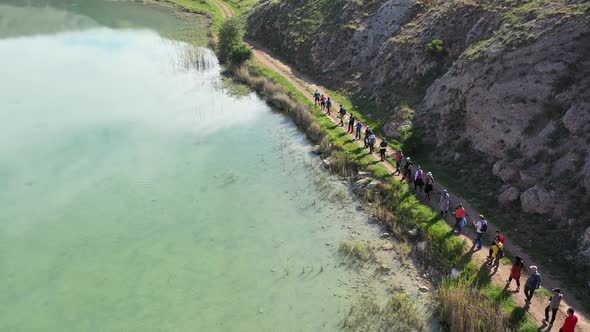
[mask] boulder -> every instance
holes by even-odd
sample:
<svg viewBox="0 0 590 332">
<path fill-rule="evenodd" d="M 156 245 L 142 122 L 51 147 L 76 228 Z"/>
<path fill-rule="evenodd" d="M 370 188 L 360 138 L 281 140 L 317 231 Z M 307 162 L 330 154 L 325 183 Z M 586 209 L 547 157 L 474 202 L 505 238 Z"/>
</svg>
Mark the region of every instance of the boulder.
<svg viewBox="0 0 590 332">
<path fill-rule="evenodd" d="M 494 175 L 498 177 L 504 182 L 513 182 L 519 180 L 519 171 L 515 166 L 510 164 L 507 160 L 500 160 L 493 165 L 492 171 Z"/>
<path fill-rule="evenodd" d="M 528 172 L 521 171 L 519 172 L 520 178 L 521 180 L 524 185 L 529 187 L 535 185 L 533 184 L 537 183 L 537 178 L 532 175 Z"/>
<path fill-rule="evenodd" d="M 426 241 L 422 241 L 418 243 L 417 243 L 416 247 L 418 251 L 419 252 L 423 253 L 426 252 L 428 244 L 428 242 Z"/>
<path fill-rule="evenodd" d="M 520 195 L 520 199 L 523 211 L 530 213 L 548 214 L 552 212 L 556 205 L 557 194 L 554 191 L 546 189 L 538 185 L 535 185 L 524 192 Z"/>
<path fill-rule="evenodd" d="M 590 227 L 588 227 L 582 235 L 579 240 L 579 244 L 578 244 L 580 251 L 581 249 L 581 254 L 587 257 L 590 257 Z"/>
<path fill-rule="evenodd" d="M 359 180 L 354 183 L 352 189 L 355 194 L 360 192 L 366 188 L 373 180 L 372 178 L 364 178 Z"/>
<path fill-rule="evenodd" d="M 430 289 L 426 286 L 422 285 L 421 284 L 418 288 L 419 291 L 424 292 L 428 292 Z"/>
<path fill-rule="evenodd" d="M 563 116 L 562 121 L 563 125 L 573 134 L 580 134 L 585 132 L 587 127 L 590 122 L 590 105 L 573 104 L 569 109 Z"/>
<path fill-rule="evenodd" d="M 500 194 L 498 198 L 498 202 L 503 206 L 510 206 L 519 199 L 520 195 L 520 191 L 516 188 L 511 186 L 504 191 Z"/>
<path fill-rule="evenodd" d="M 332 161 L 330 157 L 325 159 L 324 158 L 322 165 L 326 168 L 330 168 Z"/>
<path fill-rule="evenodd" d="M 321 155 L 322 151 L 321 147 L 318 145 L 316 145 L 312 147 L 311 152 L 313 154 L 317 155 Z"/>
<path fill-rule="evenodd" d="M 393 250 L 394 247 L 392 243 L 388 242 L 386 243 L 384 243 L 381 247 L 382 250 L 387 250 L 385 251 Z"/>
<path fill-rule="evenodd" d="M 462 271 L 456 268 L 452 268 L 451 273 L 451 278 L 456 278 L 460 276 L 462 272 Z"/>
</svg>

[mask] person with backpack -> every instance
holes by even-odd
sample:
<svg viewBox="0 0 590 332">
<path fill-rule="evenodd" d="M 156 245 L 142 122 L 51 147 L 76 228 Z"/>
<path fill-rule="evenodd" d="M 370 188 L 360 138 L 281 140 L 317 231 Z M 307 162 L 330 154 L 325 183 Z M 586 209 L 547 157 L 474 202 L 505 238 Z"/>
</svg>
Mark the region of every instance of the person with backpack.
<svg viewBox="0 0 590 332">
<path fill-rule="evenodd" d="M 412 183 L 412 172 L 413 164 L 410 157 L 406 157 L 406 160 L 403 168 L 404 170 L 403 176 L 401 180 L 402 181 L 404 181 L 407 177 L 408 182 Z"/>
<path fill-rule="evenodd" d="M 341 104 L 340 106 L 339 112 L 340 126 L 343 127 L 344 125 L 344 116 L 346 115 L 346 111 L 344 107 Z"/>
<path fill-rule="evenodd" d="M 424 180 L 423 179 L 424 175 L 420 165 L 418 165 L 414 177 L 414 189 L 415 191 L 418 187 L 420 190 L 421 193 L 424 184 Z"/>
<path fill-rule="evenodd" d="M 506 282 L 508 287 L 513 279 L 517 282 L 516 283 L 517 286 L 516 291 L 517 294 L 520 290 L 520 279 L 522 272 L 523 267 L 524 269 L 524 264 L 521 257 L 516 255 L 515 260 L 515 261 L 511 269 L 510 275 Z"/>
<path fill-rule="evenodd" d="M 459 233 L 461 233 L 462 229 L 461 224 L 463 218 L 465 218 L 466 212 L 466 211 L 462 204 L 459 204 L 455 209 L 454 213 L 455 217 L 456 220 L 453 228 Z"/>
<path fill-rule="evenodd" d="M 356 118 L 355 118 L 354 114 L 351 113 L 349 118 L 348 127 L 347 133 L 353 134 L 352 133 L 354 132 L 354 127 Z"/>
<path fill-rule="evenodd" d="M 372 131 L 370 127 L 368 125 L 365 131 L 364 141 L 365 145 L 364 148 L 368 148 L 369 146 L 369 136 L 372 135 Z"/>
<path fill-rule="evenodd" d="M 440 214 L 443 215 L 443 214 L 448 215 L 448 211 L 450 206 L 450 196 L 447 190 L 445 189 L 444 189 L 441 194 L 441 196 L 439 202 Z"/>
<path fill-rule="evenodd" d="M 326 108 L 325 107 L 326 97 L 322 94 L 321 93 L 320 100 L 320 107 L 322 111 Z"/>
<path fill-rule="evenodd" d="M 530 266 L 532 273 L 528 278 L 525 284 L 524 293 L 526 298 L 526 302 L 529 304 L 535 292 L 535 290 L 539 288 L 541 284 L 542 280 L 541 275 L 538 271 L 538 270 L 537 266 Z"/>
<path fill-rule="evenodd" d="M 396 169 L 393 175 L 396 175 L 401 174 L 401 170 L 400 167 L 404 158 L 403 152 L 400 150 L 395 152 L 394 157 L 396 164 Z"/>
<path fill-rule="evenodd" d="M 383 162 L 385 161 L 385 157 L 386 153 L 387 143 L 385 137 L 383 137 L 381 142 L 379 146 L 380 150 L 379 149 L 380 155 L 380 161 Z"/>
<path fill-rule="evenodd" d="M 482 248 L 483 242 L 482 238 L 483 234 L 487 232 L 487 230 L 488 224 L 483 215 L 481 215 L 480 214 L 478 222 L 474 222 L 474 224 L 476 228 L 476 237 L 474 241 L 474 245 L 477 245 L 477 250 L 479 250 Z"/>
<path fill-rule="evenodd" d="M 369 145 L 369 152 L 372 153 L 374 152 L 374 147 L 376 140 L 376 135 L 375 137 L 374 133 L 371 133 L 368 139 Z"/>
<path fill-rule="evenodd" d="M 357 121 L 356 126 L 355 140 L 360 140 L 361 136 L 362 124 L 360 121 Z"/>
<path fill-rule="evenodd" d="M 570 307 L 567 311 L 567 316 L 562 327 L 560 328 L 559 332 L 575 332 L 575 328 L 578 320 L 578 318 L 575 314 L 575 313 L 574 309 Z"/>
<path fill-rule="evenodd" d="M 545 320 L 543 320 L 543 323 L 548 324 L 550 328 L 553 324 L 555 320 L 561 301 L 563 297 L 559 288 L 556 288 L 552 289 L 552 294 L 550 298 L 549 299 L 550 303 L 549 304 L 545 309 Z M 549 319 L 549 314 L 550 310 L 552 314 L 551 319 L 550 321 Z"/>
<path fill-rule="evenodd" d="M 316 89 L 313 96 L 314 96 L 314 102 L 317 107 L 320 103 L 320 92 Z"/>
<path fill-rule="evenodd" d="M 425 196 L 428 200 L 430 197 L 430 192 L 434 191 L 433 190 L 433 186 L 434 180 L 433 176 L 431 172 L 427 172 L 426 174 L 425 189 L 424 187 Z"/>
<path fill-rule="evenodd" d="M 496 230 L 495 235 L 494 242 L 493 240 L 492 245 L 498 242 L 501 242 L 503 246 L 505 241 L 505 236 L 502 234 L 500 230 Z M 490 259 L 492 255 L 492 250 L 490 246 L 489 252 L 488 259 Z"/>
<path fill-rule="evenodd" d="M 492 252 L 492 254 L 487 264 L 489 268 L 495 267 L 496 271 L 498 269 L 500 261 L 501 258 L 504 257 L 503 245 L 501 242 L 497 241 L 491 246 Z"/>
<path fill-rule="evenodd" d="M 326 107 L 328 117 L 330 115 L 331 115 L 332 102 L 331 97 L 328 96 L 328 97 L 325 104 L 326 104 L 325 109 Z"/>
</svg>

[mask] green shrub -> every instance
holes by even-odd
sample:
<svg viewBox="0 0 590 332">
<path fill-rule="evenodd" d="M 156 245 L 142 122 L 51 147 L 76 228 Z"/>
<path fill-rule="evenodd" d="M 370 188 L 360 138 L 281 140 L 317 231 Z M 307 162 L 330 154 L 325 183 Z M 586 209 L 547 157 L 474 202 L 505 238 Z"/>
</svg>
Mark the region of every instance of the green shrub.
<svg viewBox="0 0 590 332">
<path fill-rule="evenodd" d="M 427 49 L 430 54 L 437 55 L 443 55 L 447 52 L 444 46 L 444 41 L 440 39 L 433 39 L 432 41 L 427 44 Z"/>
<path fill-rule="evenodd" d="M 253 52 L 253 50 L 245 44 L 244 43 L 240 43 L 240 44 L 231 49 L 230 53 L 229 58 L 230 63 L 237 65 L 239 65 L 252 58 Z"/>
</svg>

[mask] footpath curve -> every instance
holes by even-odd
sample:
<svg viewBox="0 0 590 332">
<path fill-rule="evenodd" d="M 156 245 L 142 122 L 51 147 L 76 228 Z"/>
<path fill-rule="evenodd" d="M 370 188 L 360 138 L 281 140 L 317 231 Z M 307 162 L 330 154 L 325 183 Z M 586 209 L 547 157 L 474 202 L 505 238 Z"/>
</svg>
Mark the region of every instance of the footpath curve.
<svg viewBox="0 0 590 332">
<path fill-rule="evenodd" d="M 587 317 L 589 317 L 575 297 L 573 292 L 560 285 L 559 280 L 552 278 L 550 274 L 544 272 L 542 265 L 534 262 L 526 252 L 507 238 L 505 249 L 514 255 L 522 257 L 527 268 L 531 265 L 538 266 L 543 278 L 542 286 L 547 289 L 560 288 L 564 297 L 552 329 L 545 326 L 541 326 L 541 322 L 544 318 L 544 311 L 549 301 L 537 295 L 533 297 L 528 310 L 535 322 L 539 323 L 540 331 L 559 331 L 566 316 L 566 311 L 569 306 L 575 308 L 576 314 L 579 318 L 576 331 L 590 331 L 590 324 Z M 262 46 L 252 41 L 247 41 L 253 52 L 255 59 L 288 80 L 295 88 L 313 102 L 314 98 L 308 87 L 312 90 L 327 91 L 325 88 L 310 78 L 296 71 Z M 461 202 L 465 208 L 468 220 L 476 220 L 480 213 L 463 198 L 451 192 L 450 195 L 454 206 Z M 500 264 L 499 270 L 491 275 L 492 281 L 499 285 L 504 285 L 510 274 L 510 266 Z M 438 194 L 445 188 L 440 182 L 435 182 L 433 195 L 431 200 L 421 199 L 422 203 L 428 203 L 433 209 L 438 210 Z M 472 251 L 472 258 L 484 268 L 489 247 L 485 244 L 480 251 Z M 521 278 L 521 292 L 511 294 L 517 305 L 524 305 L 525 299 L 523 290 L 527 275 L 523 274 Z M 221 0 L 210 0 L 220 8 L 224 18 L 232 16 L 235 11 Z M 459 236 L 468 243 L 472 243 L 475 233 L 472 229 L 466 228 Z M 331 120 L 334 124 L 338 124 L 337 111 L 340 106 L 334 99 Z M 488 220 L 488 234 L 493 234 L 498 228 Z M 381 162 L 392 174 L 396 168 L 388 162 Z M 354 141 L 354 134 L 348 134 L 358 146 L 364 147 L 364 143 L 360 141 Z M 451 214 L 446 220 L 451 226 L 455 223 Z M 395 153 L 393 147 L 387 147 L 387 155 Z M 376 160 L 381 159 L 376 151 L 372 156 Z M 380 141 L 378 139 L 375 146 L 379 145 Z M 401 180 L 401 175 L 395 177 Z M 367 128 L 363 125 L 363 132 Z"/>
</svg>

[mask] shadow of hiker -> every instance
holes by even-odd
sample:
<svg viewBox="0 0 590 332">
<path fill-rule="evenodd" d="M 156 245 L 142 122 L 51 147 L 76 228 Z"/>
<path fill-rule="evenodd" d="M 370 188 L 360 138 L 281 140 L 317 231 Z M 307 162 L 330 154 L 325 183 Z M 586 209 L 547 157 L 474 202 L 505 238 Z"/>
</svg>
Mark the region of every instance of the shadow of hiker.
<svg viewBox="0 0 590 332">
<path fill-rule="evenodd" d="M 473 286 L 477 287 L 478 288 L 482 288 L 490 284 L 491 282 L 491 275 L 490 277 L 489 272 L 486 261 L 485 263 L 484 261 L 483 263 L 480 267 L 474 281 L 473 282 Z"/>
</svg>

